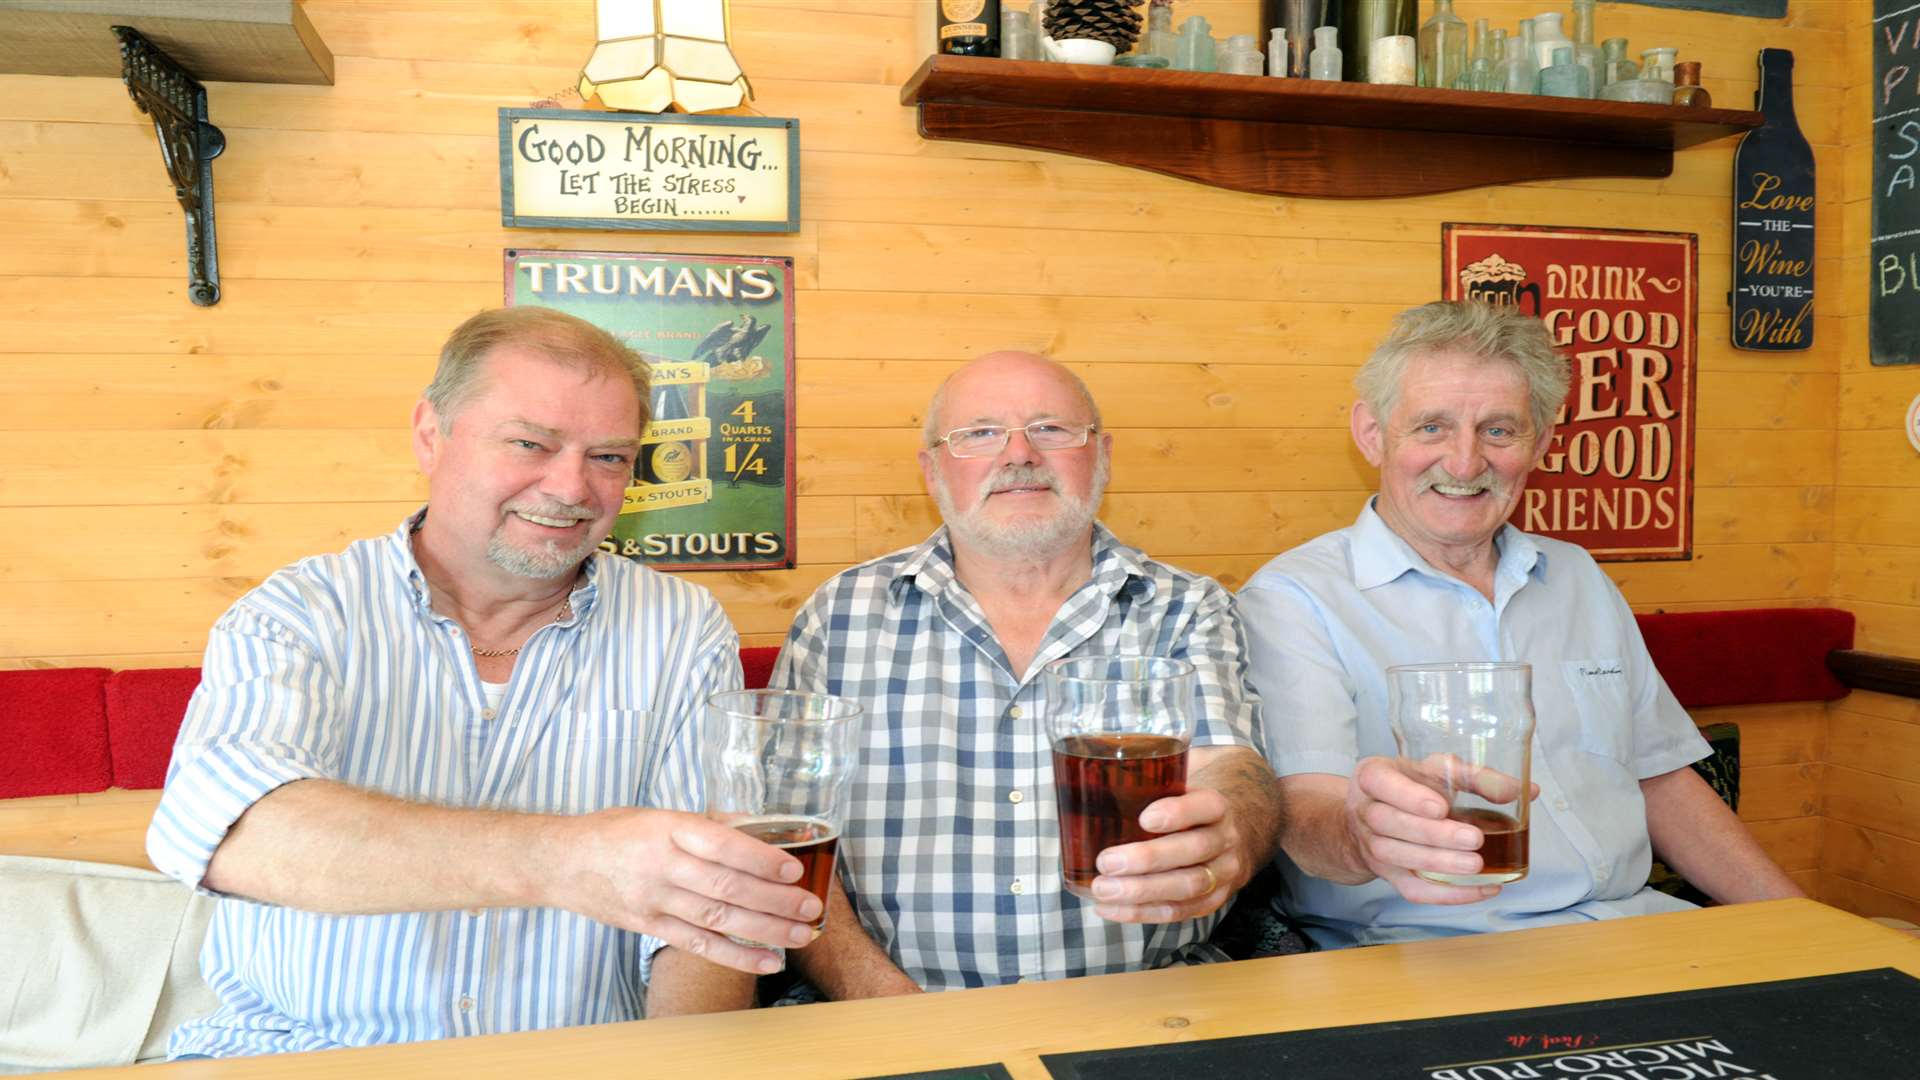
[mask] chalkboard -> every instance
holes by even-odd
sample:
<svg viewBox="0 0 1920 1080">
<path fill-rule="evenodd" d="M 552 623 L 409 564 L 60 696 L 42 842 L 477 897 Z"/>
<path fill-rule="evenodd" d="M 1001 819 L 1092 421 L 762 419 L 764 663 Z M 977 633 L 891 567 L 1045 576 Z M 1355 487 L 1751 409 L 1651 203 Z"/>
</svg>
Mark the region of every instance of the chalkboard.
<svg viewBox="0 0 1920 1080">
<path fill-rule="evenodd" d="M 1764 18 L 1784 18 L 1787 10 L 1787 0 L 1628 0 L 1633 3 L 1649 6 L 1707 11 L 1719 13 Z"/>
<path fill-rule="evenodd" d="M 1916 1075 L 1913 1042 L 1916 1015 L 1920 1015 L 1920 980 L 1894 968 L 1506 1012 L 1041 1056 L 1055 1080 L 1165 1080 L 1170 1077 L 1224 1080 L 1281 1077 L 1292 1080 L 1478 1080 L 1706 1077 L 1836 1077 L 1885 1078 Z"/>
<path fill-rule="evenodd" d="M 1869 286 L 1869 350 L 1873 365 L 1920 363 L 1920 4 L 1909 0 L 1875 0 L 1872 33 L 1874 80 L 1870 87 L 1873 121 L 1873 173 Z"/>
</svg>

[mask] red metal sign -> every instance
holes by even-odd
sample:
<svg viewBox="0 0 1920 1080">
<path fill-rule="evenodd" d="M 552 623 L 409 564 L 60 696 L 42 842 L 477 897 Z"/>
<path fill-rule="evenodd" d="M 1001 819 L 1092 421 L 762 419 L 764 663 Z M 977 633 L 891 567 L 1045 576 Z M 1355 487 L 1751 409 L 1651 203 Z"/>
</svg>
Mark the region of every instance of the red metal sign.
<svg viewBox="0 0 1920 1080">
<path fill-rule="evenodd" d="M 1690 559 L 1692 527 L 1694 401 L 1697 357 L 1697 238 L 1694 234 L 1444 223 L 1442 294 L 1449 299 L 1477 299 L 1541 316 L 1572 368 L 1572 381 L 1546 456 L 1532 474 L 1512 522 L 1524 530 L 1579 544 L 1600 561 Z"/>
</svg>

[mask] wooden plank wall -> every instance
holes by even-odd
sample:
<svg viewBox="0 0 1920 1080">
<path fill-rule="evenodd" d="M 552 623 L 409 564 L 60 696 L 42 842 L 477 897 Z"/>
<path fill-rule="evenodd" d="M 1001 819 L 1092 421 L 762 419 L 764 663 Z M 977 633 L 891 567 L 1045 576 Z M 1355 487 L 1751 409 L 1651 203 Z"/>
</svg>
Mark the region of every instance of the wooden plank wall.
<svg viewBox="0 0 1920 1080">
<path fill-rule="evenodd" d="M 1875 283 L 1869 252 L 1873 98 L 1882 91 L 1873 81 L 1871 37 L 1920 14 L 1915 11 L 1873 27 L 1871 4 L 1850 4 L 1846 40 L 1852 77 L 1844 100 L 1843 234 L 1838 313 L 1844 349 L 1840 355 L 1836 452 L 1833 590 L 1836 604 L 1856 612 L 1859 649 L 1920 658 L 1920 457 L 1901 432 L 1906 409 L 1920 390 L 1920 365 L 1873 367 L 1868 358 L 1866 301 Z M 1866 913 L 1920 921 L 1920 701 L 1857 691 L 1831 706 L 1825 783 L 1821 889 L 1823 899 Z"/>
<path fill-rule="evenodd" d="M 1821 604 L 1835 594 L 1835 460 L 1851 477 L 1878 467 L 1835 426 L 1854 302 L 1834 288 L 1820 292 L 1814 352 L 1740 353 L 1728 345 L 1731 140 L 1679 154 L 1671 178 L 1527 184 L 1392 201 L 1310 201 L 1254 197 L 1087 161 L 1004 147 L 923 142 L 897 91 L 931 46 L 931 0 L 733 0 L 736 52 L 755 82 L 757 112 L 802 120 L 803 228 L 793 236 L 646 236 L 500 229 L 494 110 L 568 98 L 590 44 L 590 0 L 307 0 L 306 11 L 338 61 L 335 87 L 214 84 L 210 111 L 230 142 L 215 168 L 224 300 L 207 310 L 185 300 L 181 226 L 148 128 L 114 80 L 0 75 L 0 492 L 0 666 L 194 664 L 212 619 L 241 592 L 290 559 L 391 528 L 423 495 L 405 447 L 404 419 L 447 329 L 500 296 L 500 250 L 508 245 L 791 254 L 797 262 L 800 567 L 787 573 L 705 575 L 751 644 L 777 643 L 796 604 L 833 571 L 922 537 L 934 520 L 910 457 L 925 396 L 960 360 L 993 347 L 1037 348 L 1083 371 L 1115 427 L 1117 461 L 1105 516 L 1128 541 L 1235 585 L 1273 553 L 1349 521 L 1374 480 L 1343 429 L 1351 372 L 1397 310 L 1435 297 L 1443 220 L 1697 231 L 1702 261 L 1695 560 L 1614 566 L 1616 580 L 1641 610 Z M 1751 101 L 1757 48 L 1783 45 L 1797 52 L 1800 114 L 1826 179 L 1843 175 L 1841 103 L 1858 82 L 1843 3 L 1795 0 L 1783 22 L 1603 3 L 1600 31 L 1704 61 L 1708 89 L 1724 104 Z M 1812 885 L 1819 874 L 1823 709 L 1736 710 L 1749 738 L 1746 814 L 1776 857 Z M 1822 188 L 1819 279 L 1833 282 L 1844 256 L 1831 181 Z M 1222 34 L 1254 30 L 1258 0 L 1189 0 Z M 1465 0 L 1458 13 L 1509 27 L 1542 9 L 1539 0 Z"/>
</svg>

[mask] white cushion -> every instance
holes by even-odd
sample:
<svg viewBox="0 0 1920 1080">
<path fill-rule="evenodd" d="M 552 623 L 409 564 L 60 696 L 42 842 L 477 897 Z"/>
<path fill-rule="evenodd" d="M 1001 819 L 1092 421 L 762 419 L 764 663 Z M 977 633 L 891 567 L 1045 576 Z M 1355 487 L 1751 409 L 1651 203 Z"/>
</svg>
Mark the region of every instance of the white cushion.
<svg viewBox="0 0 1920 1080">
<path fill-rule="evenodd" d="M 179 1022 L 212 1011 L 219 1002 L 200 978 L 197 958 L 214 902 L 153 871 L 113 865 L 16 856 L 0 857 L 0 978 L 0 1072 L 124 1064 L 163 1056 L 168 1035 Z"/>
</svg>

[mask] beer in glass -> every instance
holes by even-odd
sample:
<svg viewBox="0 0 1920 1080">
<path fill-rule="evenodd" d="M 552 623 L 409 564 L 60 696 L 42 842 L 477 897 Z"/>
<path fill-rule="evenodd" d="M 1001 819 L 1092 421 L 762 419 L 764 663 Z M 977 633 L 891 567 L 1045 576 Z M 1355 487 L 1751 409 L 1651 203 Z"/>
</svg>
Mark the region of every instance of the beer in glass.
<svg viewBox="0 0 1920 1080">
<path fill-rule="evenodd" d="M 1052 747 L 1064 888 L 1076 895 L 1089 899 L 1099 853 L 1109 847 L 1150 839 L 1152 835 L 1140 826 L 1140 814 L 1157 799 L 1185 794 L 1188 751 L 1196 710 L 1197 680 L 1193 664 L 1180 659 L 1145 656 L 1089 656 L 1064 658 L 1047 665 L 1042 674 L 1046 705 L 1045 725 Z"/>
<path fill-rule="evenodd" d="M 1387 671 L 1390 723 L 1402 761 L 1414 775 L 1447 799 L 1450 819 L 1477 827 L 1484 835 L 1481 871 L 1467 874 L 1418 870 L 1419 876 L 1442 884 L 1468 885 L 1504 884 L 1524 878 L 1528 871 L 1529 806 L 1531 799 L 1530 764 L 1535 717 L 1531 696 L 1531 665 L 1524 663 L 1464 662 L 1389 667 Z"/>
<path fill-rule="evenodd" d="M 798 883 L 822 901 L 822 913 L 814 928 L 816 938 L 824 927 L 828 885 L 833 876 L 838 838 L 846 820 L 852 780 L 859 757 L 862 707 L 852 701 L 827 695 L 778 690 L 740 690 L 711 694 L 701 740 L 708 816 L 795 856 L 804 869 Z"/>
</svg>

